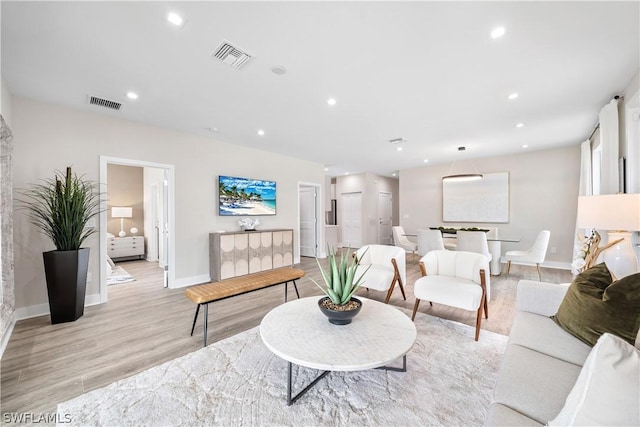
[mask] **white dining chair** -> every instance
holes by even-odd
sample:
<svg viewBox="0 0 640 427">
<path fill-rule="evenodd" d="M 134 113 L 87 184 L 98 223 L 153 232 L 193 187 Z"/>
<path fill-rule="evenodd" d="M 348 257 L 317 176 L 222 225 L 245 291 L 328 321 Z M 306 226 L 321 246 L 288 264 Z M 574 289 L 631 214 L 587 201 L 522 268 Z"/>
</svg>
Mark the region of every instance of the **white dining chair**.
<svg viewBox="0 0 640 427">
<path fill-rule="evenodd" d="M 489 262 L 493 259 L 488 247 L 486 232 L 482 231 L 465 231 L 459 230 L 457 233 L 457 251 L 462 251 L 479 253 L 485 255 Z"/>
<path fill-rule="evenodd" d="M 510 267 L 512 262 L 526 264 L 535 264 L 537 269 L 539 279 L 541 282 L 541 273 L 540 266 L 544 261 L 550 238 L 550 230 L 541 230 L 535 240 L 533 245 L 530 249 L 523 251 L 508 251 L 504 254 L 507 261 L 507 267 L 506 274 L 509 275 Z"/>
<path fill-rule="evenodd" d="M 392 229 L 394 245 L 402 248 L 406 251 L 410 251 L 414 255 L 417 249 L 417 244 L 409 240 L 405 234 L 404 228 L 401 226 L 393 226 Z"/>
<path fill-rule="evenodd" d="M 417 250 L 419 255 L 423 257 L 427 253 L 433 250 L 444 250 L 445 248 L 442 234 L 440 230 L 424 229 L 417 229 Z"/>
</svg>

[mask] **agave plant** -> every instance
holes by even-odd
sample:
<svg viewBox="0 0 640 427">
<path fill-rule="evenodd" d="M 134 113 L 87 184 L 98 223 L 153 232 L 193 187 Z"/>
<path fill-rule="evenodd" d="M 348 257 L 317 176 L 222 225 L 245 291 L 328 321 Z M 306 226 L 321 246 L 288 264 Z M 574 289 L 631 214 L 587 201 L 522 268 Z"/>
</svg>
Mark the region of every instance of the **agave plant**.
<svg viewBox="0 0 640 427">
<path fill-rule="evenodd" d="M 336 252 L 329 247 L 328 254 L 329 271 L 325 270 L 317 259 L 316 259 L 324 280 L 325 286 L 318 284 L 315 280 L 311 279 L 331 300 L 331 302 L 337 305 L 342 305 L 347 304 L 355 292 L 362 283 L 362 279 L 364 275 L 368 270 L 370 266 L 356 278 L 356 271 L 360 261 L 355 256 L 349 261 L 348 250 L 346 256 L 343 250 L 338 261 Z"/>
<path fill-rule="evenodd" d="M 41 232 L 50 238 L 58 251 L 78 250 L 86 239 L 97 231 L 96 227 L 86 228 L 87 222 L 94 216 L 100 212 L 100 195 L 97 184 L 73 173 L 70 167 L 66 167 L 66 174 L 56 170 L 54 178 L 43 180 L 38 184 L 34 184 L 19 193 L 23 196 L 19 201 L 22 207 L 28 210 L 30 222 L 39 228 Z"/>
</svg>

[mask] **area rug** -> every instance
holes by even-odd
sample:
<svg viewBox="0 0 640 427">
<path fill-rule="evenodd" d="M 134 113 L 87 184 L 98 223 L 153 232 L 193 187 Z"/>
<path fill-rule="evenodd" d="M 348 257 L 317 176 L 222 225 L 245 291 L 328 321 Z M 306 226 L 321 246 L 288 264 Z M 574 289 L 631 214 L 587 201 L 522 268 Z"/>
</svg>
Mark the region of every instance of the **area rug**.
<svg viewBox="0 0 640 427">
<path fill-rule="evenodd" d="M 127 272 L 120 266 L 116 266 L 112 271 L 111 275 L 107 277 L 107 285 L 112 285 L 121 283 L 125 283 L 135 281 L 135 278 Z"/>
<path fill-rule="evenodd" d="M 291 406 L 286 406 L 286 385 L 287 363 L 270 352 L 263 344 L 257 327 L 105 387 L 87 393 L 58 405 L 58 419 L 72 421 L 63 425 L 104 426 L 334 426 L 374 426 L 481 425 L 485 419 L 501 358 L 508 337 L 481 330 L 479 343 L 474 341 L 474 328 L 420 313 L 416 319 L 418 339 L 407 357 L 407 372 L 372 370 L 352 372 L 332 372 Z M 300 390 L 317 375 L 318 371 L 293 365 L 294 391 Z"/>
</svg>

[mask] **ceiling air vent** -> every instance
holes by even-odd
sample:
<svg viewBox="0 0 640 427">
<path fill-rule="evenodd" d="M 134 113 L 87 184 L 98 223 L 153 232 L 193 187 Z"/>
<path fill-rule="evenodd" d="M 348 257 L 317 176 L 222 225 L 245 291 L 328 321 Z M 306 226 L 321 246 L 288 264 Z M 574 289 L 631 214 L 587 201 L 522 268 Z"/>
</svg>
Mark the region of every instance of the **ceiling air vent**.
<svg viewBox="0 0 640 427">
<path fill-rule="evenodd" d="M 225 40 L 223 41 L 214 52 L 212 56 L 218 59 L 224 63 L 238 69 L 242 68 L 245 65 L 254 57 L 254 55 L 232 44 Z"/>
<path fill-rule="evenodd" d="M 117 102 L 89 95 L 89 99 L 88 102 L 90 105 L 94 105 L 114 110 L 120 110 L 122 106 L 122 104 Z"/>
</svg>

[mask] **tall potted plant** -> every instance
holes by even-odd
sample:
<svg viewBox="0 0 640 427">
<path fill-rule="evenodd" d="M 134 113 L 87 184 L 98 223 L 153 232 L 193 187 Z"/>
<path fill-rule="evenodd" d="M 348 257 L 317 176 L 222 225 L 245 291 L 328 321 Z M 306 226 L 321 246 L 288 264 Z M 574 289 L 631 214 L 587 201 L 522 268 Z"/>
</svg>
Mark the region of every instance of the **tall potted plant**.
<svg viewBox="0 0 640 427">
<path fill-rule="evenodd" d="M 358 275 L 359 260 L 354 255 L 350 261 L 348 261 L 344 251 L 340 254 L 340 259 L 338 262 L 336 252 L 329 247 L 328 250 L 328 261 L 329 267 L 327 272 L 322 266 L 317 258 L 316 259 L 326 286 L 321 286 L 312 278 L 313 283 L 321 289 L 326 295 L 318 301 L 319 308 L 328 318 L 330 323 L 338 325 L 343 325 L 351 323 L 352 318 L 361 310 L 362 302 L 358 299 L 352 296 L 362 283 L 362 278 L 371 266 L 369 266 Z"/>
<path fill-rule="evenodd" d="M 88 221 L 100 212 L 100 192 L 97 184 L 73 173 L 70 167 L 66 167 L 66 174 L 56 170 L 53 179 L 46 179 L 21 191 L 20 205 L 27 210 L 30 222 L 51 239 L 56 249 L 43 253 L 45 272 L 52 324 L 74 321 L 83 316 L 86 290 L 86 283 L 90 249 L 81 247 L 84 241 L 91 235 L 97 232 L 97 227 L 87 227 Z"/>
</svg>

